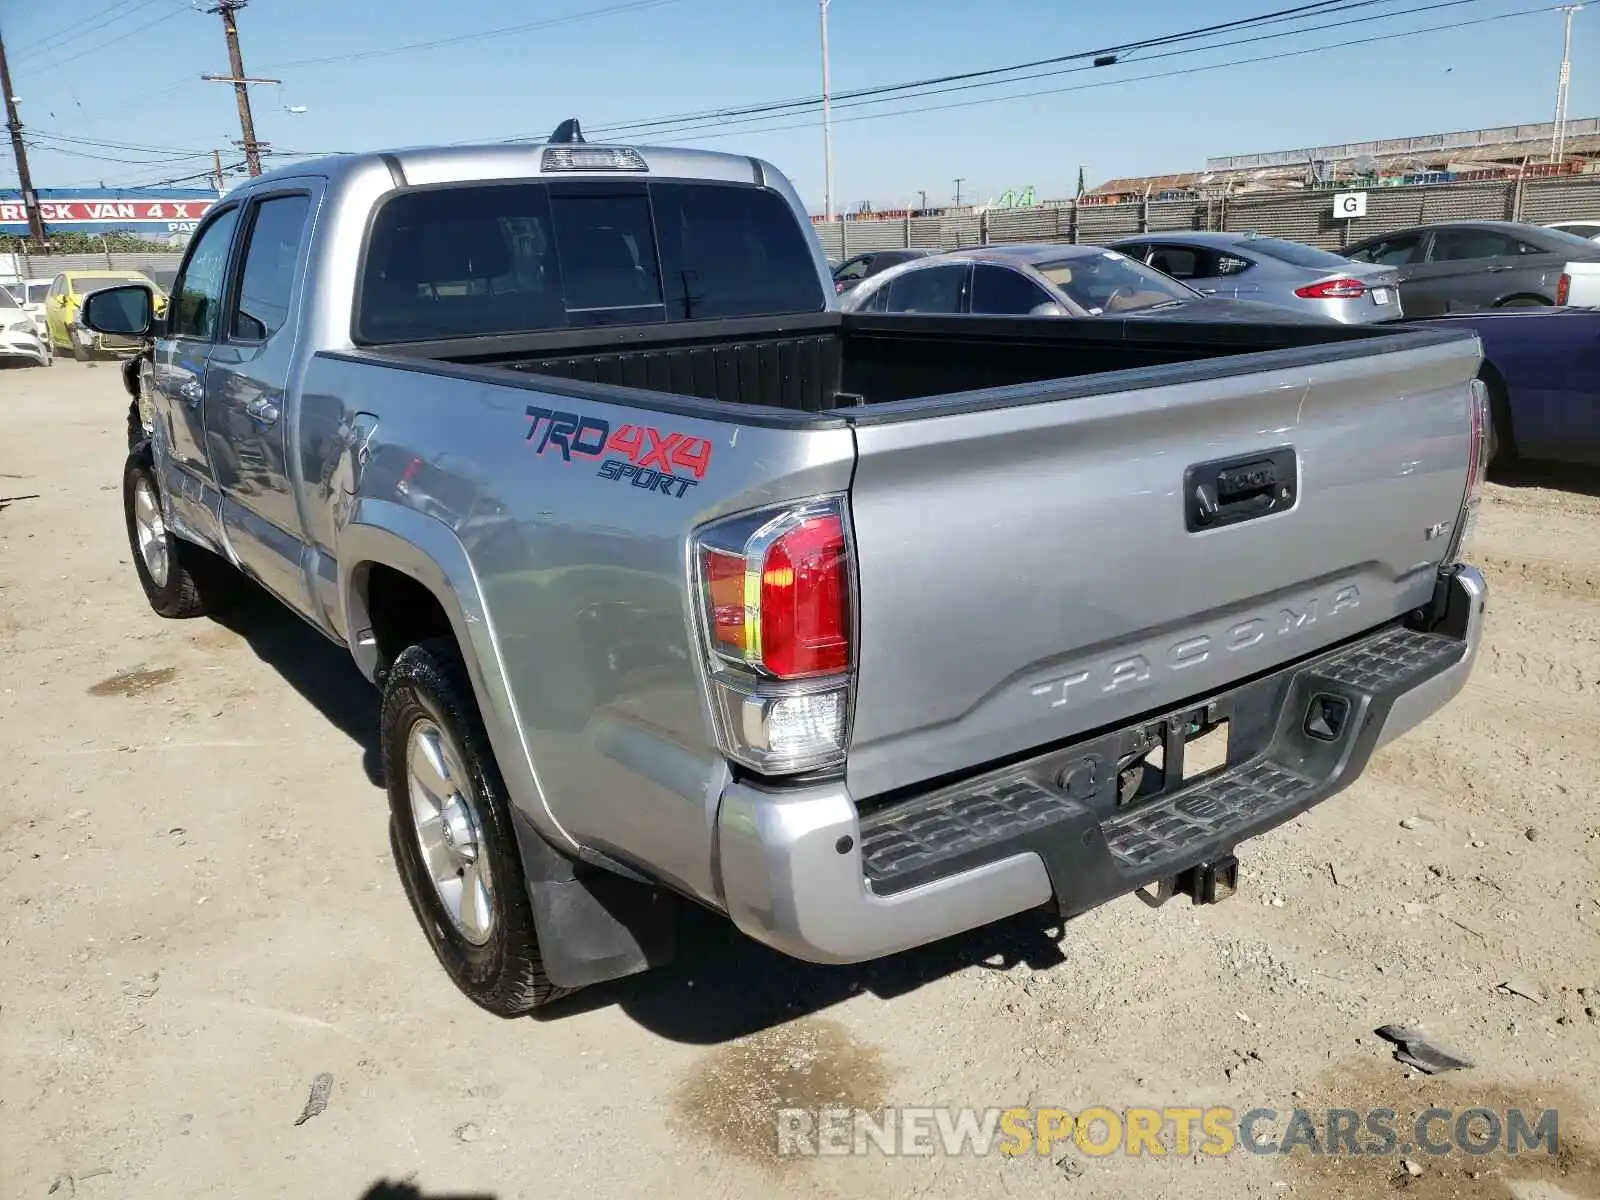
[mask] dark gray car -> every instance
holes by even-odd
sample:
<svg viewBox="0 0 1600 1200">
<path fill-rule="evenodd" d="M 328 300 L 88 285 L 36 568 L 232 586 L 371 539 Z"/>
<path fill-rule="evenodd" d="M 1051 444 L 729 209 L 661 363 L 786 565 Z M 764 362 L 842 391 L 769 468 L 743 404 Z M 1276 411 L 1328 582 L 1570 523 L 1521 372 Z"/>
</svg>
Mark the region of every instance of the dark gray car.
<svg viewBox="0 0 1600 1200">
<path fill-rule="evenodd" d="M 1563 265 L 1570 261 L 1600 261 L 1600 245 L 1572 234 L 1529 224 L 1497 221 L 1443 223 L 1407 228 L 1356 243 L 1343 252 L 1353 261 L 1396 268 L 1404 311 L 1408 317 L 1437 316 L 1448 312 L 1555 304 Z"/>
<path fill-rule="evenodd" d="M 836 294 L 844 295 L 865 280 L 893 266 L 942 253 L 939 249 L 917 248 L 905 248 L 874 251 L 856 255 L 841 264 L 832 271 Z"/>
</svg>

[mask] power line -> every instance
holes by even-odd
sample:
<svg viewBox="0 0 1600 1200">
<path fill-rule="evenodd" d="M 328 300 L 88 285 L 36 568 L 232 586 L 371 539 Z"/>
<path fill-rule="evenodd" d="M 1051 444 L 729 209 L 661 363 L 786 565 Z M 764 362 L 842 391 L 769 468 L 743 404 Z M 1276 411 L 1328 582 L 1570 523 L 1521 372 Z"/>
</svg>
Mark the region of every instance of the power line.
<svg viewBox="0 0 1600 1200">
<path fill-rule="evenodd" d="M 23 48 L 15 57 L 20 61 L 53 51 L 77 39 L 100 30 L 107 26 L 161 0 L 116 0 L 112 4 L 98 12 L 62 28 Z"/>
<path fill-rule="evenodd" d="M 1433 3 L 1401 10 L 1263 34 L 1200 46 L 1189 47 L 1141 57 L 1135 62 L 1149 62 L 1270 41 L 1380 20 L 1392 19 L 1482 2 L 1478 0 L 1437 0 Z M 864 98 L 834 104 L 847 109 L 985 88 L 999 87 L 1039 79 L 1098 70 L 1092 63 L 1079 63 L 1073 66 L 1015 76 L 1004 80 L 986 80 L 924 90 L 913 94 L 876 96 L 873 89 L 860 89 L 857 94 Z M 703 129 L 750 125 L 800 113 L 793 112 L 710 121 L 685 119 L 673 123 L 676 128 L 654 130 L 657 136 L 674 136 Z M 632 134 L 634 129 L 607 125 L 597 132 Z M 652 124 L 665 125 L 663 120 Z"/>
<path fill-rule="evenodd" d="M 33 127 L 29 135 L 34 138 L 43 138 L 49 141 L 99 148 L 151 153 L 196 154 L 211 154 L 210 150 L 202 151 L 182 147 L 154 146 L 73 136 Z"/>
<path fill-rule="evenodd" d="M 1110 79 L 1058 88 L 1045 89 L 874 113 L 834 119 L 835 123 L 874 120 L 1064 94 L 1131 83 L 1180 77 L 1229 68 L 1297 57 L 1435 32 L 1446 31 L 1557 11 L 1561 6 L 1553 5 L 1464 21 L 1442 24 L 1341 42 L 1148 74 Z M 813 120 L 784 125 L 765 126 L 757 129 L 726 131 L 714 124 L 702 127 L 719 131 L 680 138 L 681 133 L 696 133 L 691 129 L 675 133 L 683 142 L 696 142 L 743 135 L 815 128 L 818 122 Z"/>
<path fill-rule="evenodd" d="M 1077 61 L 1090 62 L 1108 56 L 1119 56 L 1143 49 L 1202 39 L 1233 30 L 1390 3 L 1396 0 L 1321 0 L 1295 7 L 1138 40 L 995 67 L 831 93 L 834 102 L 907 91 L 942 84 L 1006 75 L 1041 67 Z M 821 104 L 821 94 L 761 103 L 737 108 L 706 110 L 666 117 L 613 123 L 596 127 L 595 132 L 632 131 L 695 120 L 750 115 Z"/>
<path fill-rule="evenodd" d="M 65 57 L 42 63 L 31 63 L 29 69 L 37 73 L 50 70 L 56 67 L 75 62 L 84 57 L 124 41 L 140 33 L 183 15 L 187 10 L 176 10 L 164 14 L 113 37 L 85 48 L 77 50 Z"/>
<path fill-rule="evenodd" d="M 279 70 L 287 68 L 350 62 L 398 55 L 466 43 L 644 10 L 680 2 L 680 0 L 628 0 L 626 2 L 484 31 L 377 49 L 268 64 L 263 70 Z"/>
</svg>

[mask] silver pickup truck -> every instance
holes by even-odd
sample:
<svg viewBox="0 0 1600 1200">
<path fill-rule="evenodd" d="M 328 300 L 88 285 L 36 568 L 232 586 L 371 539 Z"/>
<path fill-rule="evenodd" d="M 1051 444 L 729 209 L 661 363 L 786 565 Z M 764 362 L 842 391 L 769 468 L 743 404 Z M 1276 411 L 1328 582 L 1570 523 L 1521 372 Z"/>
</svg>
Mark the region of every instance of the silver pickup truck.
<svg viewBox="0 0 1600 1200">
<path fill-rule="evenodd" d="M 1474 336 L 1300 322 L 1230 307 L 1085 319 L 839 314 L 823 253 L 792 187 L 769 163 L 735 155 L 588 144 L 570 127 L 546 144 L 356 155 L 301 164 L 252 181 L 217 203 L 195 233 L 163 319 L 140 286 L 97 292 L 83 319 L 102 333 L 148 338 L 149 435 L 127 458 L 123 494 L 138 579 L 158 614 L 189 617 L 224 604 L 247 576 L 344 648 L 381 691 L 381 744 L 398 866 L 438 959 L 477 1003 L 506 1015 L 669 958 L 681 897 L 724 913 L 749 935 L 800 959 L 841 964 L 884 956 L 1037 907 L 1068 917 L 1129 892 L 1213 902 L 1236 886 L 1236 846 L 1345 788 L 1376 749 L 1440 709 L 1463 685 L 1480 641 L 1485 583 L 1460 557 L 1481 484 L 1487 425 Z"/>
</svg>

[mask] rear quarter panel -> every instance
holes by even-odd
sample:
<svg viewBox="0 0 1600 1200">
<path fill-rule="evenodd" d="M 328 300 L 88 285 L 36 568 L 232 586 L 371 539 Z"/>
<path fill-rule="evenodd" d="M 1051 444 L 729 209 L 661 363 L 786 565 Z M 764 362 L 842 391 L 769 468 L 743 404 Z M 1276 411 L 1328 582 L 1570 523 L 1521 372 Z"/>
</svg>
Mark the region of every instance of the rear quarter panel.
<svg viewBox="0 0 1600 1200">
<path fill-rule="evenodd" d="M 368 514 L 401 509 L 430 532 L 407 531 L 408 545 L 436 542 L 447 587 L 465 599 L 459 619 L 483 673 L 479 698 L 512 799 L 547 836 L 643 866 L 691 894 L 714 900 L 712 837 L 716 805 L 728 771 L 715 746 L 701 680 L 702 664 L 693 632 L 688 550 L 691 530 L 714 517 L 799 497 L 847 490 L 854 442 L 844 423 L 752 411 L 750 422 L 668 395 L 657 412 L 619 405 L 614 388 L 529 376 L 352 355 L 314 358 L 302 394 L 306 476 L 322 491 L 318 506 L 329 515 L 313 533 L 344 579 L 360 579 L 349 548 L 375 544 L 362 528 Z M 676 484 L 644 487 L 606 467 L 620 456 L 599 446 L 628 425 L 642 430 L 646 447 L 675 437 L 701 439 L 708 455 L 703 474 L 675 466 Z M 363 410 L 379 418 L 358 480 L 348 449 L 348 429 Z M 568 414 L 585 425 L 565 452 L 542 414 Z"/>
</svg>

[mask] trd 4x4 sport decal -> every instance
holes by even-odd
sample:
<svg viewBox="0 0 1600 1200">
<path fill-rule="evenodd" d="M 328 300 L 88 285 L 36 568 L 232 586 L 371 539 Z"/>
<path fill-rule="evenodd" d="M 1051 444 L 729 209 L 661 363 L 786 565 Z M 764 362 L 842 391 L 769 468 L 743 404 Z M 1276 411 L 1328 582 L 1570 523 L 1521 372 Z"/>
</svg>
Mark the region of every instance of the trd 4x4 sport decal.
<svg viewBox="0 0 1600 1200">
<path fill-rule="evenodd" d="M 558 452 L 564 462 L 602 459 L 596 476 L 678 499 L 706 476 L 714 449 L 710 440 L 633 424 L 623 424 L 614 433 L 608 421 L 569 412 L 556 411 L 529 405 L 525 410 L 530 422 L 526 440 L 536 443 L 536 453 Z"/>
</svg>

